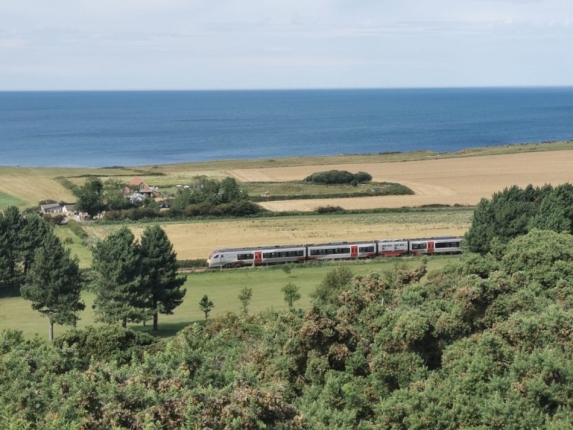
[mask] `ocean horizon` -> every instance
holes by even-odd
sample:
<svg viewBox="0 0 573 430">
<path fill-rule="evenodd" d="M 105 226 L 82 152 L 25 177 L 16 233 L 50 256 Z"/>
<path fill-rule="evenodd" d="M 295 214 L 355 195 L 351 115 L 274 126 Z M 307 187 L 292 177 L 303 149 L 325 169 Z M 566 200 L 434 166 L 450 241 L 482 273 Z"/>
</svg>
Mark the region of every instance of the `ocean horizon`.
<svg viewBox="0 0 573 430">
<path fill-rule="evenodd" d="M 516 87 L 510 88 L 364 89 L 159 91 L 64 91 L 0 92 L 0 165 L 31 167 L 92 167 L 149 165 L 233 159 L 256 159 L 347 154 L 369 154 L 426 150 L 451 153 L 466 148 L 573 140 L 573 87 Z"/>
</svg>

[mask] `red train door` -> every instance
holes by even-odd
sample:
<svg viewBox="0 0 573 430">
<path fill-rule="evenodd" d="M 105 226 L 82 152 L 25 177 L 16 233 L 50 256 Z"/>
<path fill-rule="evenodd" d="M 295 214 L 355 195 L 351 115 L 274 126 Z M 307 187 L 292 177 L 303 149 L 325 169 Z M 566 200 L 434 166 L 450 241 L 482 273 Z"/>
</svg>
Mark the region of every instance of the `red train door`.
<svg viewBox="0 0 573 430">
<path fill-rule="evenodd" d="M 428 253 L 434 253 L 434 242 L 428 242 Z"/>
<path fill-rule="evenodd" d="M 358 246 L 351 246 L 351 257 L 353 258 L 357 258 L 358 256 Z"/>
<path fill-rule="evenodd" d="M 255 254 L 255 264 L 262 264 L 262 252 L 258 251 L 257 251 L 253 254 Z"/>
</svg>

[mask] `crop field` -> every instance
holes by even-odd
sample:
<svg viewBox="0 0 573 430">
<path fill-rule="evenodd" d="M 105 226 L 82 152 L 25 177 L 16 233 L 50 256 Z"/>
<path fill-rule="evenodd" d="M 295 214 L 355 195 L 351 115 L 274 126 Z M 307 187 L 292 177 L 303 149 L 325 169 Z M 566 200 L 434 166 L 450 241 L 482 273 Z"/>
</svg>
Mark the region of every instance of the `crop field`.
<svg viewBox="0 0 573 430">
<path fill-rule="evenodd" d="M 552 151 L 546 152 L 460 158 L 438 159 L 397 163 L 374 163 L 302 166 L 256 169 L 240 169 L 229 172 L 240 181 L 281 182 L 299 180 L 315 172 L 333 169 L 346 170 L 354 173 L 361 170 L 370 173 L 375 181 L 400 183 L 413 190 L 415 195 L 333 199 L 329 199 L 327 204 L 340 206 L 346 209 L 353 209 L 413 207 L 432 204 L 465 205 L 476 205 L 482 197 L 489 198 L 494 193 L 512 185 L 524 186 L 529 185 L 558 184 L 573 181 L 573 172 L 571 168 L 573 161 L 573 151 Z M 326 203 L 320 199 L 316 200 L 263 202 L 262 206 L 272 211 L 313 210 Z"/>
<path fill-rule="evenodd" d="M 371 240 L 387 238 L 407 238 L 452 235 L 463 235 L 470 226 L 472 210 L 449 210 L 351 215 L 307 216 L 227 220 L 194 222 L 166 223 L 161 224 L 172 242 L 179 259 L 207 258 L 214 249 L 222 248 L 282 244 L 301 244 L 356 240 Z M 119 228 L 119 225 L 92 225 L 84 228 L 90 235 L 102 238 Z M 146 224 L 129 225 L 136 235 L 140 235 Z"/>
<path fill-rule="evenodd" d="M 200 312 L 198 304 L 205 293 L 215 304 L 211 317 L 230 312 L 240 312 L 240 302 L 237 297 L 241 289 L 247 286 L 253 290 L 253 297 L 249 308 L 250 312 L 259 312 L 270 308 L 279 309 L 287 308 L 280 288 L 290 282 L 299 287 L 302 298 L 296 303 L 296 307 L 305 307 L 311 302 L 310 294 L 322 280 L 328 271 L 333 269 L 335 265 L 294 267 L 288 276 L 278 267 L 219 271 L 189 274 L 185 285 L 187 292 L 183 304 L 170 316 L 160 315 L 159 320 L 160 336 L 170 336 L 191 323 L 203 321 L 205 316 Z M 48 328 L 47 320 L 31 308 L 30 302 L 18 297 L 2 297 L 0 301 L 0 329 L 21 329 L 28 338 L 38 334 L 46 340 Z M 362 274 L 390 269 L 398 264 L 411 266 L 418 264 L 419 259 L 402 259 L 374 260 L 349 264 L 354 274 Z M 94 297 L 92 293 L 84 292 L 82 297 L 87 308 L 80 314 L 79 328 L 94 324 L 92 305 Z M 458 261 L 460 256 L 449 256 L 428 259 L 428 270 L 435 270 L 450 262 Z M 55 336 L 70 328 L 63 326 L 55 326 Z M 149 325 L 145 327 L 139 325 L 131 327 L 141 330 L 150 330 Z"/>
<path fill-rule="evenodd" d="M 19 200 L 22 207 L 37 205 L 40 200 L 50 200 L 72 202 L 76 200 L 71 192 L 53 178 L 63 177 L 80 186 L 88 175 L 96 175 L 104 179 L 113 178 L 128 182 L 134 177 L 139 176 L 150 185 L 162 187 L 164 191 L 174 191 L 174 185 L 185 185 L 191 182 L 193 177 L 203 175 L 215 178 L 220 178 L 231 175 L 243 182 L 270 182 L 299 181 L 310 174 L 321 170 L 342 169 L 354 172 L 362 170 L 372 174 L 376 182 L 393 182 L 405 185 L 415 191 L 415 196 L 386 196 L 334 201 L 327 203 L 349 208 L 358 208 L 417 206 L 434 203 L 473 205 L 482 197 L 486 197 L 506 186 L 516 184 L 520 185 L 567 182 L 571 180 L 567 170 L 572 158 L 573 141 L 538 144 L 527 144 L 465 149 L 457 152 L 441 153 L 426 151 L 316 157 L 299 157 L 272 159 L 238 160 L 225 160 L 195 163 L 133 167 L 79 168 L 42 168 L 0 167 L 0 192 L 5 193 Z M 271 210 L 310 210 L 322 205 L 321 201 L 306 200 L 298 202 L 268 202 L 263 205 Z"/>
</svg>

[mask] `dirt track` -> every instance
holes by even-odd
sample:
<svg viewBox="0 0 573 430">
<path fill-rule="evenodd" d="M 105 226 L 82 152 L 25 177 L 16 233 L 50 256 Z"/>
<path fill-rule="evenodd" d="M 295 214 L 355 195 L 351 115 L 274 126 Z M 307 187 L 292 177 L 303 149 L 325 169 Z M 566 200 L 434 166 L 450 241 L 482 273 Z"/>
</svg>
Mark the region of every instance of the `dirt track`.
<svg viewBox="0 0 573 430">
<path fill-rule="evenodd" d="M 573 151 L 556 151 L 550 152 L 515 154 L 466 158 L 387 163 L 346 164 L 323 166 L 306 166 L 235 170 L 228 172 L 239 180 L 252 182 L 273 181 L 277 182 L 299 180 L 315 172 L 336 169 L 354 172 L 365 171 L 371 174 L 374 180 L 380 182 L 384 181 L 401 183 L 411 188 L 416 195 L 361 198 L 355 198 L 316 200 L 282 201 L 262 203 L 265 208 L 275 211 L 302 210 L 310 211 L 324 205 L 334 205 L 349 209 L 362 209 L 384 207 L 411 207 L 432 204 L 452 204 L 475 205 L 482 198 L 486 198 L 508 186 L 514 185 L 525 186 L 529 184 L 538 185 L 549 183 L 554 185 L 573 181 Z"/>
</svg>

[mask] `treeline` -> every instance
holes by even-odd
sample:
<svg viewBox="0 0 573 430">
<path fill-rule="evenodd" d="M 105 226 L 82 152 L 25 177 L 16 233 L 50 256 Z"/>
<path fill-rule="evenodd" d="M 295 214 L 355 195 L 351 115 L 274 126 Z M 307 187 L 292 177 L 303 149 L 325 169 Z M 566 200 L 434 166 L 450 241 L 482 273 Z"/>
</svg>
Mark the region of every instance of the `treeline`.
<svg viewBox="0 0 573 430">
<path fill-rule="evenodd" d="M 547 185 L 540 187 L 534 187 L 530 185 L 522 189 L 517 186 L 507 188 L 500 192 L 494 194 L 491 199 L 482 199 L 475 210 L 471 226 L 464 238 L 463 243 L 467 250 L 483 254 L 500 249 L 512 239 L 525 234 L 534 229 L 551 230 L 557 232 L 573 233 L 573 185 L 567 183 L 554 187 Z"/>
<path fill-rule="evenodd" d="M 412 268 L 398 266 L 386 272 L 355 276 L 345 267 L 334 269 L 313 294 L 313 304 L 306 309 L 271 310 L 258 314 L 230 314 L 208 320 L 205 326 L 193 324 L 167 343 L 115 327 L 70 331 L 51 346 L 35 340 L 24 340 L 18 332 L 3 332 L 0 343 L 0 428 L 160 429 L 200 428 L 221 429 L 425 429 L 430 428 L 561 429 L 573 426 L 573 406 L 570 401 L 573 387 L 573 347 L 571 322 L 573 318 L 573 237 L 567 234 L 536 230 L 510 241 L 499 254 L 465 254 L 464 260 L 427 275 L 424 261 Z"/>
<path fill-rule="evenodd" d="M 105 211 L 104 219 L 111 221 L 168 218 L 178 219 L 186 217 L 210 217 L 233 216 L 239 217 L 253 215 L 261 212 L 262 208 L 248 200 L 248 196 L 239 186 L 234 178 L 226 178 L 220 181 L 201 177 L 196 178 L 192 187 L 178 190 L 175 196 L 166 202 L 166 207 L 162 208 L 158 202 L 151 198 L 147 198 L 143 201 L 135 203 L 129 201 L 123 191 L 126 185 L 116 180 L 109 180 L 104 183 L 98 178 L 90 177 L 83 186 L 74 188 L 74 193 L 77 197 L 76 210 L 89 213 L 90 217 L 94 217 Z"/>
<path fill-rule="evenodd" d="M 92 250 L 93 257 L 92 270 L 87 272 L 80 271 L 77 257 L 71 258 L 70 250 L 65 248 L 48 223 L 36 215 L 22 216 L 16 207 L 10 207 L 0 214 L 0 279 L 15 293 L 19 292 L 24 299 L 31 301 L 32 308 L 47 318 L 49 326 L 49 340 L 53 339 L 54 324 L 75 326 L 85 306 L 81 298 L 81 290 L 88 289 L 95 294 L 93 309 L 96 316 L 96 321 L 126 326 L 127 322 L 143 322 L 153 319 L 153 330 L 158 330 L 158 314 L 172 314 L 174 309 L 181 304 L 186 292 L 182 287 L 186 278 L 177 275 L 178 263 L 172 245 L 163 229 L 158 225 L 146 227 L 139 242 L 128 228 L 122 228 L 96 243 Z M 76 230 L 76 234 L 85 233 L 79 226 L 72 224 Z"/>
</svg>

